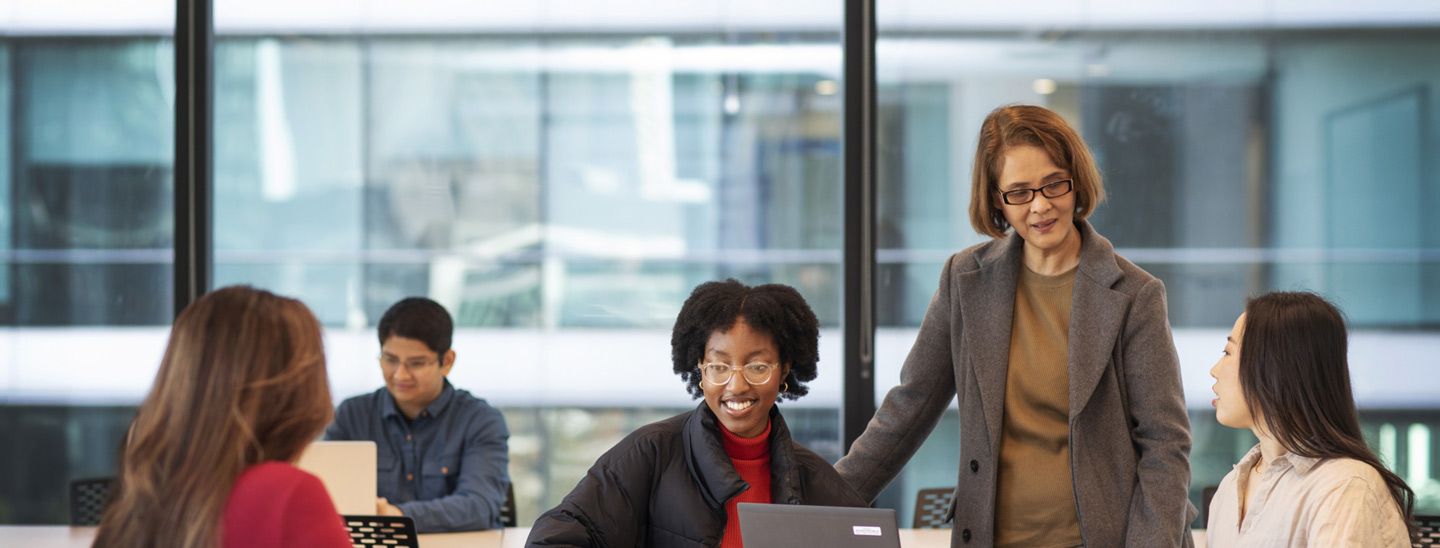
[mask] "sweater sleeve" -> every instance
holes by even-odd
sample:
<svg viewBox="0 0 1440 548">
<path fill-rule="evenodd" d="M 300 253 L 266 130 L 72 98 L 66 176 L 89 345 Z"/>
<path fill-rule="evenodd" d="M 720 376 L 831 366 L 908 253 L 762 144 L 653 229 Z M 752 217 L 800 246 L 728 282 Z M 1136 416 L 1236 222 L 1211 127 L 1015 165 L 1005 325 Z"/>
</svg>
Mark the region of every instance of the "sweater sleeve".
<svg viewBox="0 0 1440 548">
<path fill-rule="evenodd" d="M 298 548 L 350 548 L 353 543 L 325 488 L 318 478 L 308 474 L 302 474 L 298 485 L 285 501 L 283 510 L 280 514 L 283 546 Z"/>
</svg>

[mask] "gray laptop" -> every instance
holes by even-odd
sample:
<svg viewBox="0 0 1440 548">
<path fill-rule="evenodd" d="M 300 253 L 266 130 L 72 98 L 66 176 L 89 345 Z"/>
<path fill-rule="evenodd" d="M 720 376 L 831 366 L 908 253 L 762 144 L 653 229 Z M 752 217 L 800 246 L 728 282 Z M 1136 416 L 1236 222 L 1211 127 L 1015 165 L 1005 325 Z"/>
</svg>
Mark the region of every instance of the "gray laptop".
<svg viewBox="0 0 1440 548">
<path fill-rule="evenodd" d="M 339 514 L 344 515 L 373 515 L 376 510 L 377 484 L 376 444 L 372 441 L 314 441 L 306 448 L 296 462 L 297 467 L 318 477 L 325 486 Z"/>
<path fill-rule="evenodd" d="M 738 503 L 737 507 L 743 543 L 748 548 L 900 548 L 895 509 L 888 509 L 813 506 L 774 504 Z"/>
</svg>

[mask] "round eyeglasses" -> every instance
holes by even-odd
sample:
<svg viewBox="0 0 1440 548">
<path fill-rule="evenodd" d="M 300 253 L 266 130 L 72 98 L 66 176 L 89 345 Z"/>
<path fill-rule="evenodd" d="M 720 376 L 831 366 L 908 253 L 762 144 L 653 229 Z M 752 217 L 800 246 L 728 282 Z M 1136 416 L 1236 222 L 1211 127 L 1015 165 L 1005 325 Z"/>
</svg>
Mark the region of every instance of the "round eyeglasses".
<svg viewBox="0 0 1440 548">
<path fill-rule="evenodd" d="M 751 385 L 765 384 L 771 377 L 774 371 L 780 365 L 756 362 L 740 366 L 733 366 L 723 363 L 716 362 L 698 365 L 705 381 L 715 385 L 724 385 L 729 383 L 733 376 L 733 371 L 740 370 L 744 379 Z"/>
<path fill-rule="evenodd" d="M 1038 189 L 1019 189 L 1006 192 L 999 192 L 1004 203 L 1011 205 L 1024 205 L 1033 201 Z M 1038 192 L 1048 198 L 1056 198 L 1069 193 L 1073 190 L 1073 180 L 1067 179 L 1045 184 L 1039 188 Z"/>
</svg>

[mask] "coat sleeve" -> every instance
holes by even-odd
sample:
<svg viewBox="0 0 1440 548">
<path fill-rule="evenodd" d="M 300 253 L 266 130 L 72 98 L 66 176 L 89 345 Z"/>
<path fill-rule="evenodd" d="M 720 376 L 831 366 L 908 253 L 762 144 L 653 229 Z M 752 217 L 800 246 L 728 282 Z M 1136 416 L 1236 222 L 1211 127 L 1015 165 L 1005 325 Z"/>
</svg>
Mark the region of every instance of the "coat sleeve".
<svg viewBox="0 0 1440 548">
<path fill-rule="evenodd" d="M 648 524 L 652 471 L 656 466 L 654 453 L 640 450 L 635 439 L 627 439 L 601 457 L 571 492 L 564 497 L 558 506 L 542 514 L 534 524 L 526 541 L 526 547 L 550 546 L 569 547 L 617 548 L 637 546 Z"/>
<path fill-rule="evenodd" d="M 842 477 L 868 502 L 873 502 L 884 488 L 898 475 L 936 425 L 956 393 L 954 366 L 951 359 L 953 341 L 961 330 L 958 301 L 951 291 L 957 255 L 952 257 L 941 271 L 939 288 L 931 300 L 916 340 L 902 367 L 899 384 L 890 390 L 865 430 L 835 467 Z"/>
<path fill-rule="evenodd" d="M 420 532 L 445 532 L 486 530 L 498 525 L 509 482 L 508 469 L 508 443 L 509 433 L 502 414 L 488 405 L 481 407 L 474 420 L 467 424 L 457 480 L 454 491 L 438 499 L 402 502 L 395 505 L 407 516 L 411 516 Z"/>
<path fill-rule="evenodd" d="M 1189 501 L 1191 431 L 1185 404 L 1178 357 L 1168 322 L 1164 285 L 1159 279 L 1151 279 L 1137 294 L 1124 330 L 1124 339 L 1121 348 L 1133 441 L 1138 451 L 1136 487 L 1130 501 L 1126 533 L 1126 546 L 1137 547 L 1173 546 L 1190 546 L 1194 543 L 1188 527 L 1198 512 Z"/>
</svg>

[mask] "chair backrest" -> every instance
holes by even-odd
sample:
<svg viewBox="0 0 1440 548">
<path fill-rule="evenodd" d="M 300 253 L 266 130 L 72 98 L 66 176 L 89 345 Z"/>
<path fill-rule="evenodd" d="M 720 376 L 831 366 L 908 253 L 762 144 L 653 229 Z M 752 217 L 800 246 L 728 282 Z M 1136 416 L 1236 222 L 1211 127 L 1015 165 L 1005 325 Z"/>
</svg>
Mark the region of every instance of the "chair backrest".
<svg viewBox="0 0 1440 548">
<path fill-rule="evenodd" d="M 1419 540 L 1412 546 L 1417 547 L 1423 547 L 1440 546 L 1440 516 L 1433 516 L 1415 515 L 1414 519 L 1419 529 Z"/>
<path fill-rule="evenodd" d="M 417 533 L 413 519 L 407 516 L 341 515 L 354 546 L 384 546 L 414 548 L 419 548 Z"/>
<path fill-rule="evenodd" d="M 922 489 L 917 493 L 913 524 L 913 529 L 933 529 L 950 528 L 949 517 L 949 510 L 954 491 L 953 487 Z"/>
<path fill-rule="evenodd" d="M 503 527 L 512 528 L 517 526 L 516 505 L 514 494 L 513 483 L 507 484 L 506 498 L 501 510 L 501 519 Z"/>
<path fill-rule="evenodd" d="M 114 478 L 105 477 L 101 478 L 93 478 L 75 479 L 70 482 L 69 494 L 70 522 L 72 526 L 91 526 L 98 525 L 108 503 L 110 499 L 111 488 L 114 482 Z"/>
</svg>

